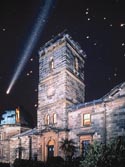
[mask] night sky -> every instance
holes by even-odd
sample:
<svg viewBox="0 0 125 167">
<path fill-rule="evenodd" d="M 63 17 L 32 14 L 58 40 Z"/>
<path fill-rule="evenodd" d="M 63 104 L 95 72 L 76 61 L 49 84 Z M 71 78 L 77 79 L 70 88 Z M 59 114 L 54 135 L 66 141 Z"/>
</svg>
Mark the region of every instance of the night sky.
<svg viewBox="0 0 125 167">
<path fill-rule="evenodd" d="M 17 65 L 21 58 L 21 53 L 29 37 L 42 5 L 44 4 L 43 0 L 1 0 L 0 3 L 0 110 L 1 114 L 5 109 L 11 109 L 20 106 L 33 117 L 35 118 L 37 109 L 38 81 L 38 50 L 44 43 L 51 39 L 59 33 L 67 29 L 72 38 L 80 44 L 82 49 L 86 52 L 87 56 L 85 66 L 86 101 L 89 101 L 100 98 L 110 91 L 113 87 L 120 83 L 125 81 L 125 32 L 125 4 L 124 0 L 57 0 L 52 6 L 48 18 L 44 21 L 46 24 L 43 31 L 39 36 L 37 43 L 34 47 L 33 51 L 20 76 L 9 94 L 6 94 L 7 89 Z"/>
</svg>

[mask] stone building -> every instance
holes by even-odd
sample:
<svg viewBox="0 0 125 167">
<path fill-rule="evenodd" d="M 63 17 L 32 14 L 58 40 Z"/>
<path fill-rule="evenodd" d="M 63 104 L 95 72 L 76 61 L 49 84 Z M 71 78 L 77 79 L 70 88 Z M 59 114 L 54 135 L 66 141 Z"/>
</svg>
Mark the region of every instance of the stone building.
<svg viewBox="0 0 125 167">
<path fill-rule="evenodd" d="M 30 159 L 36 159 L 46 161 L 48 157 L 56 156 L 60 156 L 64 157 L 62 150 L 60 148 L 60 141 L 67 138 L 75 141 L 79 149 L 74 156 L 79 156 L 84 155 L 86 146 L 89 143 L 95 140 L 105 143 L 114 138 L 125 135 L 125 82 L 118 85 L 107 94 L 101 98 L 90 102 L 85 102 L 85 94 L 84 71 L 84 66 L 86 55 L 80 47 L 78 43 L 74 42 L 68 34 L 62 33 L 57 36 L 53 39 L 46 43 L 39 51 L 39 73 L 38 96 L 37 124 L 37 128 L 31 129 L 26 130 L 21 133 L 21 131 L 8 137 L 5 139 L 1 138 L 0 142 L 3 143 L 0 146 L 0 155 L 5 155 L 3 162 L 13 162 L 15 158 Z M 5 140 L 8 149 L 4 149 L 4 145 Z M 1 125 L 0 129 L 2 129 L 4 125 Z M 8 127 L 13 129 L 13 125 Z M 18 125 L 18 128 L 21 128 L 21 125 Z"/>
<path fill-rule="evenodd" d="M 25 131 L 29 130 L 28 126 L 27 128 L 27 123 L 23 117 L 21 113 L 19 108 L 14 109 L 16 110 L 12 109 L 14 110 L 7 110 L 2 114 L 0 124 L 0 162 L 10 162 L 10 154 L 11 156 L 10 151 L 11 151 L 10 148 L 11 147 L 10 142 L 11 137 L 12 137 Z"/>
</svg>

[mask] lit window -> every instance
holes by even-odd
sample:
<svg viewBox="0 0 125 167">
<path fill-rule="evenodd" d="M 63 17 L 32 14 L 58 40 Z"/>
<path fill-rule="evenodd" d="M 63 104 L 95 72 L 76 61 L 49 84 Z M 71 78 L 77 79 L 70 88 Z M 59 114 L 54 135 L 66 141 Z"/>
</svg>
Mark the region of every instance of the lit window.
<svg viewBox="0 0 125 167">
<path fill-rule="evenodd" d="M 53 115 L 53 124 L 56 124 L 57 122 L 57 116 L 55 112 Z"/>
<path fill-rule="evenodd" d="M 49 115 L 46 115 L 45 118 L 45 125 L 49 125 L 50 121 L 50 119 Z"/>
<path fill-rule="evenodd" d="M 83 126 L 89 126 L 91 124 L 90 115 L 91 114 L 84 114 L 83 117 Z"/>
<path fill-rule="evenodd" d="M 19 108 L 16 108 L 16 122 L 19 123 L 20 121 L 20 112 Z"/>
<path fill-rule="evenodd" d="M 50 118 L 48 114 L 47 116 L 47 124 L 48 126 L 50 122 Z"/>
</svg>

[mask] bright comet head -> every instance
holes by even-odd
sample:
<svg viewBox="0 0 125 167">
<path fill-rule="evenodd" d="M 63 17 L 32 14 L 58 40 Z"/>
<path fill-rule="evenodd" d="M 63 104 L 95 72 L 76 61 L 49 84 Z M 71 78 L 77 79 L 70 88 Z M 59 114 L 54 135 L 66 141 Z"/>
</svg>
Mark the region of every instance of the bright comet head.
<svg viewBox="0 0 125 167">
<path fill-rule="evenodd" d="M 9 88 L 6 92 L 6 94 L 9 94 L 10 92 Z"/>
</svg>

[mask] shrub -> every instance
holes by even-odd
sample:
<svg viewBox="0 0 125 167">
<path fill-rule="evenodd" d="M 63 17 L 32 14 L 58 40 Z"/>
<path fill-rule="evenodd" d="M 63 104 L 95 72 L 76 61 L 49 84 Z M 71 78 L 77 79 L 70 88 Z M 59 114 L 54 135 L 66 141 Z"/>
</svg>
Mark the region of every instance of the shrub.
<svg viewBox="0 0 125 167">
<path fill-rule="evenodd" d="M 9 163 L 0 163 L 0 167 L 10 167 Z"/>
<path fill-rule="evenodd" d="M 63 167 L 64 165 L 64 159 L 62 157 L 58 156 L 56 157 L 52 157 L 47 160 L 46 166 L 49 167 Z"/>
<path fill-rule="evenodd" d="M 80 167 L 112 167 L 116 166 L 119 167 L 123 167 L 123 164 L 125 164 L 125 144 L 124 137 L 122 138 L 119 137 L 118 139 L 105 145 L 101 144 L 100 144 L 96 142 L 94 144 L 90 145 L 89 150 L 88 148 L 87 154 L 84 160 L 81 161 Z"/>
<path fill-rule="evenodd" d="M 44 167 L 44 163 L 41 161 L 25 160 L 23 159 L 17 159 L 15 160 L 13 165 L 15 166 L 13 167 Z"/>
</svg>

